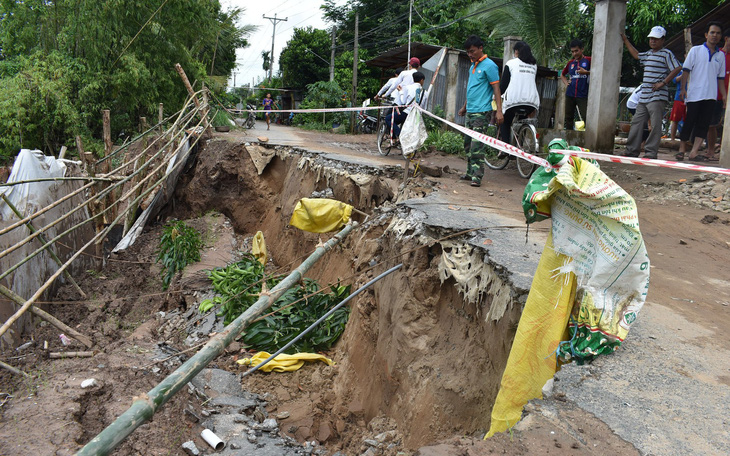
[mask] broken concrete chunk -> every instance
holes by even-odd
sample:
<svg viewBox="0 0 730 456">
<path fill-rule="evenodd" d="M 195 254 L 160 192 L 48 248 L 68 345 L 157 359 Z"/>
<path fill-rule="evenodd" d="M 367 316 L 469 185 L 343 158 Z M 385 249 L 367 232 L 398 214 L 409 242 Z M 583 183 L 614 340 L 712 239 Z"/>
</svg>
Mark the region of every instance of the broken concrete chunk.
<svg viewBox="0 0 730 456">
<path fill-rule="evenodd" d="M 187 454 L 191 456 L 199 456 L 200 452 L 193 441 L 188 441 L 184 443 L 183 442 L 182 447 L 183 449 L 186 453 Z"/>
<path fill-rule="evenodd" d="M 275 431 L 278 427 L 278 425 L 276 419 L 272 418 L 267 418 L 261 423 L 260 428 L 262 431 L 267 432 L 271 432 Z"/>
</svg>

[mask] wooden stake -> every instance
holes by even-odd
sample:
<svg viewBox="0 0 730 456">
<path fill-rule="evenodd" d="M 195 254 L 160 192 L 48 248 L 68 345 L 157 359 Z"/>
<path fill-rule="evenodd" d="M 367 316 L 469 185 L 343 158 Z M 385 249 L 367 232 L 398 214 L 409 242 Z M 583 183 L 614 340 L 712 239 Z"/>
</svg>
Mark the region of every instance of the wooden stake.
<svg viewBox="0 0 730 456">
<path fill-rule="evenodd" d="M 80 342 L 88 348 L 92 348 L 93 344 L 90 338 L 73 329 L 50 314 L 32 305 L 29 309 L 31 313 L 48 322 L 71 337 L 72 337 Z M 24 299 L 6 287 L 0 284 L 0 293 L 12 301 L 21 306 L 25 303 Z"/>
<path fill-rule="evenodd" d="M 93 357 L 94 353 L 93 351 L 78 351 L 74 352 L 49 352 L 49 359 L 78 358 L 84 358 Z"/>
<path fill-rule="evenodd" d="M 76 282 L 68 271 L 64 271 L 65 276 L 76 289 L 79 294 L 86 300 L 87 296 Z M 4 194 L 0 196 L 17 217 L 22 220 L 23 216 Z M 61 266 L 63 263 L 50 246 L 49 246 L 47 250 L 56 263 Z M 29 231 L 34 235 L 37 231 L 31 222 L 26 222 L 25 224 Z M 49 243 L 48 242 L 44 235 L 39 233 L 36 239 L 44 245 Z"/>
<path fill-rule="evenodd" d="M 163 103 L 159 103 L 158 118 L 159 129 L 159 133 L 162 134 L 163 130 L 163 126 L 162 123 L 164 119 L 163 115 L 164 113 L 163 107 Z"/>
<path fill-rule="evenodd" d="M 187 90 L 190 96 L 193 97 L 193 100 L 196 106 L 196 108 L 200 108 L 200 104 L 198 100 L 192 87 L 187 77 L 185 72 L 180 64 L 176 62 L 175 67 L 180 76 L 183 81 L 183 83 Z"/>
<path fill-rule="evenodd" d="M 104 154 L 106 159 L 101 164 L 101 173 L 106 174 L 110 173 L 111 166 L 109 156 L 112 152 L 113 146 L 111 135 L 110 114 L 110 110 L 105 109 L 102 110 L 103 120 L 103 137 L 105 153 Z M 114 207 L 104 215 L 104 223 L 110 223 L 108 222 L 116 217 L 116 207 Z M 105 209 L 111 206 L 113 199 L 113 192 L 109 192 L 102 207 Z M 107 185 L 103 185 L 102 188 L 106 189 Z"/>
<path fill-rule="evenodd" d="M 1 361 L 0 362 L 0 367 L 1 367 L 17 375 L 19 375 L 23 376 L 27 378 L 31 378 L 32 377 L 28 374 L 9 365 Z"/>
</svg>

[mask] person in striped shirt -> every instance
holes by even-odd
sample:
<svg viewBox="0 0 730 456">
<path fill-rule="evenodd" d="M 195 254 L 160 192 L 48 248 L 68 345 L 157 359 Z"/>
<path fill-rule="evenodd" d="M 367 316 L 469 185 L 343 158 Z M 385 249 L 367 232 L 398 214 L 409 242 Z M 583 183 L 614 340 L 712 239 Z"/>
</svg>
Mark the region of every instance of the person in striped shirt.
<svg viewBox="0 0 730 456">
<path fill-rule="evenodd" d="M 638 157 L 640 153 L 643 132 L 649 120 L 653 126 L 645 143 L 644 149 L 645 151 L 644 158 L 656 159 L 662 134 L 662 119 L 669 97 L 669 93 L 667 85 L 681 70 L 681 66 L 672 52 L 664 47 L 666 31 L 662 26 L 654 26 L 648 35 L 650 50 L 639 53 L 624 34 L 620 33 L 629 53 L 636 59 L 639 60 L 644 69 L 639 101 L 631 126 L 624 155 L 632 157 Z"/>
</svg>

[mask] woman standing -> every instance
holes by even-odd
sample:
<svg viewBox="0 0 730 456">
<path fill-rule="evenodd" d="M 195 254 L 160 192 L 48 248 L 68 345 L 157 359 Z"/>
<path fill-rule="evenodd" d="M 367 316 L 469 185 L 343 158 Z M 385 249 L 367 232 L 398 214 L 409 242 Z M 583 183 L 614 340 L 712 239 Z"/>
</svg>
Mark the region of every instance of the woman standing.
<svg viewBox="0 0 730 456">
<path fill-rule="evenodd" d="M 533 117 L 540 104 L 540 99 L 536 84 L 537 64 L 528 44 L 523 41 L 518 41 L 514 47 L 514 58 L 508 61 L 504 66 L 500 86 L 504 99 L 502 105 L 504 120 L 500 129 L 500 139 L 507 143 L 511 143 L 511 126 L 518 111 L 523 110 L 526 117 Z"/>
</svg>

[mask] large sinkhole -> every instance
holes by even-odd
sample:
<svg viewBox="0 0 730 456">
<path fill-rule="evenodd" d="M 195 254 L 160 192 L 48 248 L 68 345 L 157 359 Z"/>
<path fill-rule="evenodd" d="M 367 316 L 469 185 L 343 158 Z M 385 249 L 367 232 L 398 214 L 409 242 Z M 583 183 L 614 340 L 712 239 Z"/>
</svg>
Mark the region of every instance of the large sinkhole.
<svg viewBox="0 0 730 456">
<path fill-rule="evenodd" d="M 265 237 L 275 265 L 297 265 L 330 235 L 315 235 L 287 226 L 297 200 L 323 193 L 371 215 L 369 219 L 309 271 L 308 276 L 324 284 L 346 279 L 355 289 L 390 267 L 402 262 L 405 267 L 381 281 L 354 300 L 347 328 L 330 355 L 336 366 L 312 366 L 287 374 L 257 374 L 243 379 L 243 389 L 270 394 L 271 403 L 292 413 L 280 429 L 294 438 L 353 449 L 359 446 L 364 429 L 386 420 L 396 425 L 406 448 L 412 449 L 457 434 L 477 434 L 489 428 L 489 417 L 529 285 L 527 273 L 518 284 L 506 266 L 495 263 L 476 232 L 454 237 L 465 226 L 427 223 L 416 207 L 426 201 L 431 186 L 416 182 L 403 191 L 401 174 L 396 167 L 373 168 L 299 150 L 235 143 L 214 138 L 199 151 L 194 166 L 182 176 L 167 214 L 184 220 L 215 210 L 228 217 L 239 235 L 250 236 L 260 230 Z M 505 224 L 505 220 L 495 220 L 494 225 Z"/>
</svg>

